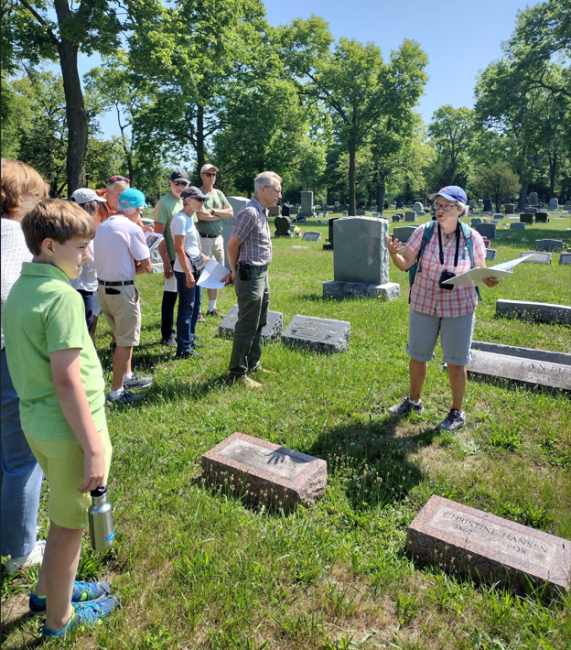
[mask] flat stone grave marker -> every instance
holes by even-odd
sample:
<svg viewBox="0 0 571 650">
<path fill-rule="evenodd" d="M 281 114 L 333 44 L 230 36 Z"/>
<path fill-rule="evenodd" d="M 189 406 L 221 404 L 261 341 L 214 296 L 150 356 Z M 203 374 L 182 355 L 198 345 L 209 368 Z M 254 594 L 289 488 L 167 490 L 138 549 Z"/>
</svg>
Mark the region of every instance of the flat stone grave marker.
<svg viewBox="0 0 571 650">
<path fill-rule="evenodd" d="M 416 222 L 417 220 L 417 213 L 413 211 L 408 211 L 406 212 L 405 213 L 405 222 Z"/>
<path fill-rule="evenodd" d="M 561 253 L 559 260 L 559 264 L 562 265 L 571 265 L 571 253 Z"/>
<path fill-rule="evenodd" d="M 209 484 L 214 484 L 226 487 L 234 485 L 238 496 L 246 495 L 246 499 L 270 508 L 282 508 L 287 511 L 294 509 L 301 502 L 314 503 L 316 499 L 323 496 L 327 482 L 327 461 L 244 434 L 237 431 L 202 456 L 202 466 L 203 476 Z"/>
<path fill-rule="evenodd" d="M 442 564 L 461 575 L 471 575 L 479 581 L 509 583 L 517 592 L 525 592 L 528 579 L 545 586 L 550 597 L 570 590 L 571 552 L 569 541 L 438 496 L 433 495 L 408 528 L 406 545 L 407 553 L 421 563 Z"/>
<path fill-rule="evenodd" d="M 283 313 L 275 311 L 268 311 L 267 318 L 267 324 L 263 327 L 261 336 L 264 343 L 267 343 L 279 341 L 283 328 Z M 233 305 L 227 313 L 219 326 L 219 335 L 225 338 L 233 338 L 236 324 L 238 317 L 238 305 Z"/>
<path fill-rule="evenodd" d="M 320 241 L 321 239 L 321 232 L 309 231 L 304 233 L 302 240 L 307 241 Z"/>
<path fill-rule="evenodd" d="M 510 230 L 525 230 L 526 224 L 522 222 L 515 222 L 510 224 Z"/>
<path fill-rule="evenodd" d="M 344 321 L 303 316 L 298 314 L 292 320 L 282 336 L 282 344 L 289 346 L 329 353 L 342 352 L 348 348 L 350 333 L 350 322 Z"/>
<path fill-rule="evenodd" d="M 467 367 L 469 374 L 479 376 L 504 379 L 533 387 L 541 386 L 563 390 L 571 391 L 571 354 L 560 353 L 477 341 L 473 341 L 471 359 Z"/>
<path fill-rule="evenodd" d="M 523 263 L 531 263 L 546 264 L 548 265 L 552 263 L 552 254 L 545 252 L 529 251 L 525 251 L 520 254 L 520 257 L 528 257 Z"/>
<path fill-rule="evenodd" d="M 475 229 L 481 235 L 491 240 L 496 240 L 496 224 L 491 223 L 487 221 L 486 223 L 476 224 Z"/>
<path fill-rule="evenodd" d="M 509 215 L 508 218 L 510 220 L 514 220 L 519 221 L 519 215 Z"/>
<path fill-rule="evenodd" d="M 495 213 L 493 216 L 494 219 L 502 219 L 504 218 L 504 214 L 500 213 Z"/>
<path fill-rule="evenodd" d="M 395 227 L 393 230 L 393 238 L 397 239 L 402 243 L 406 243 L 418 226 L 403 226 L 399 227 Z"/>
<path fill-rule="evenodd" d="M 497 250 L 488 248 L 487 250 L 486 248 L 486 261 L 495 261 L 497 256 Z"/>
<path fill-rule="evenodd" d="M 559 323 L 571 325 L 571 306 L 559 305 L 554 304 L 498 299 L 496 302 L 496 315 L 500 317 L 513 317 L 532 320 L 537 322 L 552 323 Z"/>
<path fill-rule="evenodd" d="M 544 239 L 540 240 L 535 240 L 535 249 L 538 251 L 562 251 L 563 247 L 563 241 L 554 239 Z"/>
</svg>

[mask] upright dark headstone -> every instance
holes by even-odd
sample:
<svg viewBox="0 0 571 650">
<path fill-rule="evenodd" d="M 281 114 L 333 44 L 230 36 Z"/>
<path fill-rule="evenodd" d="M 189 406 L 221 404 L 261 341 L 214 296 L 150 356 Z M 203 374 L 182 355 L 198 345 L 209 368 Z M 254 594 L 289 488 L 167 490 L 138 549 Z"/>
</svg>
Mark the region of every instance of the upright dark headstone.
<svg viewBox="0 0 571 650">
<path fill-rule="evenodd" d="M 527 213 L 521 213 L 520 216 L 520 222 L 525 224 L 530 224 L 530 225 L 534 223 L 535 215 L 536 214 L 529 213 L 525 212 Z"/>
<path fill-rule="evenodd" d="M 283 205 L 281 208 L 281 212 L 282 216 L 287 217 L 291 216 L 290 215 L 290 207 L 287 205 Z"/>
<path fill-rule="evenodd" d="M 543 212 L 538 212 L 535 216 L 535 222 L 538 223 L 548 223 L 549 221 L 549 217 L 550 217 L 549 213 Z"/>
<path fill-rule="evenodd" d="M 268 216 L 271 217 L 276 217 L 281 215 L 281 206 L 270 206 L 268 209 Z"/>
<path fill-rule="evenodd" d="M 275 237 L 290 237 L 291 235 L 290 226 L 291 228 L 291 218 L 282 216 L 277 216 L 274 221 L 275 231 Z"/>
<path fill-rule="evenodd" d="M 474 225 L 474 229 L 489 240 L 496 240 L 496 225 L 492 223 L 486 222 L 487 223 L 482 223 Z"/>
<path fill-rule="evenodd" d="M 505 204 L 505 215 L 514 214 L 515 210 L 515 208 L 514 204 L 510 203 L 506 203 L 508 204 Z"/>
<path fill-rule="evenodd" d="M 483 208 L 484 212 L 492 212 L 493 209 L 492 204 L 492 200 L 488 198 L 485 198 L 484 200 L 484 204 Z"/>
</svg>

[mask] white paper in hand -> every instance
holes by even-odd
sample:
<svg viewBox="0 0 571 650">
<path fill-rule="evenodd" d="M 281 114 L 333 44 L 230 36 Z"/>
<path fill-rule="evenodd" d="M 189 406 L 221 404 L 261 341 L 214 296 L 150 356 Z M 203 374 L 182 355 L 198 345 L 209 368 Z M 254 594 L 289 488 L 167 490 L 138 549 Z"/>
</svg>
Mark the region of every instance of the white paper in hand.
<svg viewBox="0 0 571 650">
<path fill-rule="evenodd" d="M 476 267 L 465 273 L 458 275 L 442 283 L 457 286 L 461 286 L 476 287 L 482 285 L 485 278 L 493 278 L 500 279 L 500 278 L 513 273 L 513 267 L 525 260 L 528 256 L 519 258 L 487 268 Z"/>
<path fill-rule="evenodd" d="M 197 285 L 207 289 L 221 289 L 225 287 L 225 283 L 221 280 L 229 274 L 228 270 L 222 265 L 218 263 L 214 257 L 211 257 L 205 268 L 202 272 L 197 284 Z"/>
</svg>

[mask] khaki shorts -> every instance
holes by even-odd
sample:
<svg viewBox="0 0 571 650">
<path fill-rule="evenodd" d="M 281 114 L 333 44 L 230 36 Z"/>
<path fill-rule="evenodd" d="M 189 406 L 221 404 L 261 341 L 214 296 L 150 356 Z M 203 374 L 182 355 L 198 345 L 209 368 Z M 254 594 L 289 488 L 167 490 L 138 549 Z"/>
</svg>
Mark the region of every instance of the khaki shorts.
<svg viewBox="0 0 571 650">
<path fill-rule="evenodd" d="M 77 491 L 84 480 L 84 454 L 81 446 L 76 437 L 62 440 L 39 440 L 25 435 L 31 449 L 46 477 L 49 487 L 48 513 L 51 521 L 60 526 L 70 529 L 83 529 L 88 527 L 88 509 L 91 504 L 91 497 L 89 492 L 83 494 Z M 105 460 L 105 486 L 107 483 L 112 454 L 112 448 L 107 427 L 97 433 L 102 443 Z"/>
<path fill-rule="evenodd" d="M 214 239 L 212 238 L 206 238 L 201 236 L 201 242 L 202 252 L 208 257 L 213 257 L 222 265 L 224 265 L 224 246 L 223 239 L 222 235 L 220 235 Z"/>
<path fill-rule="evenodd" d="M 111 287 L 100 285 L 97 294 L 100 307 L 115 337 L 117 346 L 124 347 L 139 346 L 141 326 L 141 308 L 139 295 L 135 285 Z"/>
</svg>

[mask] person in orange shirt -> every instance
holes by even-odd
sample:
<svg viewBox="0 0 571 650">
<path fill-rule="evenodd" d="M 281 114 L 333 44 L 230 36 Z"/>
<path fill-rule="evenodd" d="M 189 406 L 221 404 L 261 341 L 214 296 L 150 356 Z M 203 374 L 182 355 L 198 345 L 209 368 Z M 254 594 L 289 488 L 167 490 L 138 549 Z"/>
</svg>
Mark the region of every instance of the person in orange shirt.
<svg viewBox="0 0 571 650">
<path fill-rule="evenodd" d="M 119 175 L 115 175 L 110 178 L 105 189 L 96 190 L 97 195 L 106 199 L 105 203 L 100 203 L 98 214 L 100 222 L 105 221 L 108 217 L 117 213 L 118 209 L 118 201 L 120 196 L 123 191 L 130 188 L 130 179 Z M 136 222 L 145 232 L 154 229 L 151 225 L 144 225 L 140 216 Z"/>
</svg>

